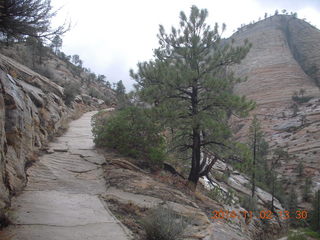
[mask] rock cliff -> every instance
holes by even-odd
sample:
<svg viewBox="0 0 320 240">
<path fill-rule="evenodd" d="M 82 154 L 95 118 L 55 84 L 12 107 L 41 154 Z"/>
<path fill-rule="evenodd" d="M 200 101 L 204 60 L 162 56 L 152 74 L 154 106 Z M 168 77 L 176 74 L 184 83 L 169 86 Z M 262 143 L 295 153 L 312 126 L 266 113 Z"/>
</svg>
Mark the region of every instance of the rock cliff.
<svg viewBox="0 0 320 240">
<path fill-rule="evenodd" d="M 68 107 L 64 101 L 64 88 L 45 77 L 40 75 L 10 58 L 0 54 L 0 227 L 4 218 L 4 208 L 10 205 L 10 197 L 19 192 L 25 185 L 27 180 L 26 169 L 32 162 L 36 160 L 36 153 L 40 150 L 44 150 L 48 141 L 62 129 L 67 127 L 68 121 L 79 116 L 84 112 L 90 109 L 97 109 L 104 101 L 85 95 L 79 95 Z"/>
<path fill-rule="evenodd" d="M 319 134 L 320 116 L 320 93 L 318 87 L 320 70 L 320 31 L 309 24 L 292 16 L 278 15 L 244 27 L 232 36 L 236 43 L 240 44 L 247 38 L 252 44 L 252 48 L 244 60 L 238 65 L 233 68 L 237 76 L 247 77 L 247 80 L 235 86 L 235 92 L 257 102 L 257 106 L 251 115 L 256 114 L 259 119 L 266 134 L 265 136 L 272 148 L 278 146 L 282 147 L 289 152 L 290 158 L 287 162 L 283 162 L 279 171 L 287 181 L 288 189 L 293 189 L 297 192 L 301 192 L 306 178 L 312 178 L 313 190 L 320 189 L 320 161 L 318 157 L 320 148 Z M 238 139 L 245 142 L 251 117 L 243 120 L 233 118 L 232 122 Z M 300 162 L 304 167 L 301 175 L 297 169 Z M 297 95 L 297 101 L 293 101 L 292 95 Z"/>
</svg>

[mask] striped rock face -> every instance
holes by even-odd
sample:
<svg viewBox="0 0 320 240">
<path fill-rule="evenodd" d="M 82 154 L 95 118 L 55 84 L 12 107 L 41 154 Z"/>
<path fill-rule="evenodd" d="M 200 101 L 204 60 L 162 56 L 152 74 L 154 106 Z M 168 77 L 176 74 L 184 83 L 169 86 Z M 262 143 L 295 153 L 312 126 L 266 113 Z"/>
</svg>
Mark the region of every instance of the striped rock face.
<svg viewBox="0 0 320 240">
<path fill-rule="evenodd" d="M 320 121 L 320 93 L 317 85 L 320 75 L 320 51 L 320 31 L 309 24 L 292 16 L 278 15 L 244 27 L 232 36 L 236 44 L 240 44 L 247 38 L 252 44 L 252 48 L 244 60 L 239 65 L 231 67 L 237 77 L 247 77 L 247 80 L 235 86 L 234 90 L 237 94 L 246 96 L 257 102 L 257 106 L 248 119 L 231 119 L 238 140 L 247 141 L 248 129 L 253 115 L 256 114 L 261 123 L 266 138 L 272 148 L 279 146 L 290 153 L 290 159 L 283 163 L 279 171 L 294 187 L 299 193 L 299 185 L 303 185 L 307 177 L 312 177 L 314 191 L 320 188 L 320 159 L 318 158 L 320 149 L 320 133 L 319 129 Z M 299 103 L 292 100 L 293 92 L 300 92 L 299 97 L 311 98 L 309 102 Z M 302 176 L 303 182 L 296 171 L 297 167 L 301 161 L 305 167 Z"/>
</svg>

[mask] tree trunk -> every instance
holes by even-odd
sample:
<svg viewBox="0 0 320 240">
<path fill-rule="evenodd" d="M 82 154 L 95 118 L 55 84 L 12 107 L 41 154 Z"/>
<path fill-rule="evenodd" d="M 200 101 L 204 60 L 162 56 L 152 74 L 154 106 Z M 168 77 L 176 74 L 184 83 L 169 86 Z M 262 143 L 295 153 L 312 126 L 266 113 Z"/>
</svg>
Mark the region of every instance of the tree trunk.
<svg viewBox="0 0 320 240">
<path fill-rule="evenodd" d="M 275 187 L 275 177 L 273 172 L 272 175 L 272 196 L 271 207 L 271 211 L 274 212 L 274 201 Z"/>
<path fill-rule="evenodd" d="M 200 128 L 199 123 L 195 123 L 193 126 L 192 131 L 193 131 L 192 136 L 192 158 L 191 169 L 188 180 L 189 182 L 188 184 L 191 190 L 195 191 L 200 175 L 201 147 L 201 139 Z M 198 114 L 198 92 L 197 83 L 198 79 L 194 79 L 193 82 L 192 93 L 191 97 L 192 115 L 193 118 L 196 118 Z"/>
<path fill-rule="evenodd" d="M 189 185 L 192 190 L 195 190 L 200 176 L 200 169 L 201 151 L 200 132 L 198 128 L 194 128 L 193 131 L 193 140 L 192 155 L 192 159 L 191 170 L 188 178 L 189 182 Z"/>
<path fill-rule="evenodd" d="M 252 193 L 251 194 L 253 199 L 255 192 L 255 180 L 256 164 L 256 148 L 257 142 L 256 129 L 254 129 L 254 134 L 253 151 L 253 156 L 252 177 L 252 190 L 251 188 Z"/>
</svg>

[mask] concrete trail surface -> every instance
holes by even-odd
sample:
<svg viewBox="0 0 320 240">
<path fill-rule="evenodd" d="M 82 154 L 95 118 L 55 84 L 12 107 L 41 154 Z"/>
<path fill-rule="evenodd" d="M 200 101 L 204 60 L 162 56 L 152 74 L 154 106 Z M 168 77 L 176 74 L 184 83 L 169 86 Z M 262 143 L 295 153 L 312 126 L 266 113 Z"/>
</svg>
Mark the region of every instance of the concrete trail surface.
<svg viewBox="0 0 320 240">
<path fill-rule="evenodd" d="M 10 216 L 12 224 L 5 231 L 5 235 L 13 236 L 9 239 L 16 240 L 127 240 L 131 238 L 129 233 L 111 213 L 102 200 L 98 196 L 106 192 L 106 188 L 101 165 L 105 161 L 103 156 L 98 154 L 94 149 L 94 144 L 92 140 L 91 125 L 91 117 L 97 112 L 88 112 L 79 119 L 72 122 L 67 132 L 50 145 L 50 153 L 41 156 L 39 161 L 35 163 L 32 167 L 28 169 L 28 183 L 23 193 L 13 200 Z"/>
</svg>

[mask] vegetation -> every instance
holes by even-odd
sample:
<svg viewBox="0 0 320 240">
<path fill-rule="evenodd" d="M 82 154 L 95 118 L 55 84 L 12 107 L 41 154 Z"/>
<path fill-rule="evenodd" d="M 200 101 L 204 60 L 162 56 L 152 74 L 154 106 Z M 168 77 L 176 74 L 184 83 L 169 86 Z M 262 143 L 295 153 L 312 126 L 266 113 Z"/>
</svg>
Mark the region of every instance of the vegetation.
<svg viewBox="0 0 320 240">
<path fill-rule="evenodd" d="M 66 104 L 66 105 L 70 105 L 71 103 L 74 99 L 76 95 L 80 93 L 79 89 L 80 89 L 79 85 L 75 83 L 70 83 L 66 85 L 64 89 L 64 100 Z"/>
<path fill-rule="evenodd" d="M 310 224 L 311 228 L 313 231 L 317 231 L 319 234 L 320 236 L 320 190 L 318 190 L 314 195 L 313 201 L 312 204 L 312 208 L 310 220 Z"/>
<path fill-rule="evenodd" d="M 251 174 L 251 180 L 252 184 L 251 191 L 251 197 L 254 198 L 255 193 L 256 179 L 257 181 L 256 177 L 259 180 L 264 179 L 267 171 L 266 166 L 266 157 L 268 149 L 268 145 L 266 141 L 264 140 L 262 131 L 261 130 L 260 123 L 257 118 L 258 117 L 254 116 L 249 131 L 249 143 L 248 145 L 251 152 L 251 157 L 249 160 L 251 164 L 250 168 Z"/>
<path fill-rule="evenodd" d="M 0 13 L 1 17 L 0 26 L 0 33 L 2 34 L 2 38 L 6 38 L 7 40 L 11 38 L 20 39 L 29 36 L 37 38 L 47 38 L 65 33 L 69 29 L 65 26 L 61 26 L 53 30 L 50 25 L 51 20 L 58 12 L 52 11 L 51 0 L 4 0 L 0 2 Z"/>
<path fill-rule="evenodd" d="M 305 183 L 303 189 L 302 196 L 304 201 L 308 202 L 312 199 L 311 190 L 312 185 L 312 181 L 310 177 L 306 177 L 308 178 L 305 178 Z"/>
<path fill-rule="evenodd" d="M 240 205 L 245 209 L 248 211 L 256 211 L 257 209 L 257 201 L 258 203 L 256 196 L 253 197 L 253 198 L 250 196 L 245 196 L 241 198 L 240 199 Z"/>
<path fill-rule="evenodd" d="M 306 91 L 305 89 L 300 89 L 299 92 L 295 91 L 292 97 L 292 100 L 297 103 L 299 104 L 308 102 L 309 101 L 314 97 L 308 96 L 306 96 L 304 95 Z"/>
<path fill-rule="evenodd" d="M 186 221 L 182 217 L 177 214 L 170 208 L 158 207 L 151 212 L 151 214 L 142 220 L 142 224 L 146 232 L 147 238 L 149 240 L 174 240 L 183 239 L 182 236 L 183 231 L 186 226 Z"/>
<path fill-rule="evenodd" d="M 192 6 L 189 18 L 181 11 L 180 16 L 180 25 L 178 29 L 173 27 L 170 34 L 166 33 L 164 27 L 160 25 L 160 30 L 158 35 L 160 46 L 154 50 L 155 60 L 138 64 L 138 73 L 131 71 L 131 75 L 136 81 L 141 100 L 155 106 L 154 110 L 159 121 L 167 128 L 171 130 L 172 149 L 186 152 L 191 162 L 191 168 L 188 179 L 191 188 L 195 189 L 200 177 L 206 175 L 214 159 L 206 158 L 201 163 L 201 152 L 207 150 L 216 155 L 229 146 L 228 139 L 231 134 L 227 119 L 232 113 L 243 117 L 253 108 L 254 104 L 243 97 L 235 96 L 232 91 L 234 84 L 238 83 L 240 79 L 235 78 L 232 73 L 225 71 L 227 67 L 235 63 L 239 63 L 246 55 L 251 47 L 247 41 L 244 46 L 238 47 L 221 43 L 221 35 L 217 23 L 213 30 L 205 23 L 208 13 L 206 9 L 199 10 L 196 6 Z"/>
<path fill-rule="evenodd" d="M 125 87 L 122 81 L 123 80 L 121 80 L 116 83 L 115 82 L 115 87 L 113 88 L 116 94 L 117 102 L 117 107 L 118 109 L 122 109 L 128 106 L 129 105 L 129 101 L 128 96 L 127 96 Z"/>
<path fill-rule="evenodd" d="M 252 184 L 247 187 L 251 187 L 251 196 L 244 198 L 242 204 L 247 206 L 246 202 L 252 203 L 256 197 L 255 195 L 256 187 L 257 186 L 271 193 L 271 203 L 269 207 L 271 211 L 274 211 L 274 202 L 276 197 L 282 204 L 288 203 L 281 179 L 277 173 L 276 169 L 280 167 L 281 160 L 286 160 L 290 157 L 288 153 L 281 148 L 277 148 L 272 151 L 269 150 L 269 146 L 264 138 L 264 134 L 262 130 L 257 116 L 254 116 L 249 129 L 248 141 L 247 144 L 237 144 L 236 147 L 239 157 L 244 160 L 240 163 L 233 163 L 233 166 L 242 172 L 246 173 L 250 178 Z"/>
<path fill-rule="evenodd" d="M 118 152 L 131 157 L 145 159 L 150 168 L 155 169 L 162 167 L 162 163 L 165 159 L 165 153 L 166 151 L 164 137 L 160 134 L 162 129 L 156 124 L 152 120 L 149 114 L 151 114 L 149 110 L 135 107 L 129 107 L 118 111 L 108 118 L 100 121 L 96 118 L 93 124 L 93 129 L 94 141 L 97 146 L 104 147 L 117 150 Z"/>
<path fill-rule="evenodd" d="M 290 232 L 288 238 L 288 240 L 307 240 L 307 239 L 304 235 L 303 233 L 299 232 Z"/>
</svg>

